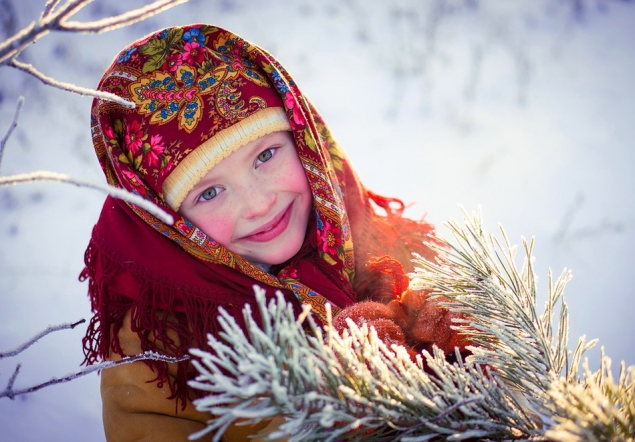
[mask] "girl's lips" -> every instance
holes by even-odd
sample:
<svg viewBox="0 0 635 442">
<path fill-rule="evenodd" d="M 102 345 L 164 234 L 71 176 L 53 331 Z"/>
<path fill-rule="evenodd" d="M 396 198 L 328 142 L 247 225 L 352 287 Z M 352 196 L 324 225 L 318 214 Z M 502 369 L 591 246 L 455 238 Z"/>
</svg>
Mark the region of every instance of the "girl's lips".
<svg viewBox="0 0 635 442">
<path fill-rule="evenodd" d="M 255 230 L 254 232 L 241 238 L 243 240 L 258 242 L 267 242 L 277 237 L 284 232 L 288 225 L 290 220 L 292 209 L 291 211 L 292 203 L 285 210 L 278 215 L 271 221 Z"/>
</svg>

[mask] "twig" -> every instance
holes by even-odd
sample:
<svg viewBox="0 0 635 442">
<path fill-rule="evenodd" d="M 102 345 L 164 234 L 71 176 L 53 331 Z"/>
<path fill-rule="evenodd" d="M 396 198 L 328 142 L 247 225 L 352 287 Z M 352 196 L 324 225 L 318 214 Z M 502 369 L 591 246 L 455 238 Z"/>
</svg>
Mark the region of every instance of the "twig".
<svg viewBox="0 0 635 442">
<path fill-rule="evenodd" d="M 19 117 L 25 100 L 23 96 L 20 96 L 17 102 L 13 120 L 6 134 L 0 142 L 0 169 L 1 171 L 2 160 L 4 152 L 5 146 L 13 131 L 18 125 Z"/>
<path fill-rule="evenodd" d="M 23 71 L 37 78 L 45 84 L 54 87 L 70 92 L 116 102 L 127 107 L 134 107 L 134 104 L 113 94 L 101 92 L 67 83 L 61 82 L 45 75 L 29 64 L 20 62 L 16 58 L 31 44 L 35 42 L 41 37 L 52 31 L 59 31 L 77 33 L 97 33 L 106 32 L 132 24 L 164 11 L 174 6 L 185 3 L 190 0 L 156 0 L 150 4 L 119 15 L 85 23 L 67 20 L 93 0 L 68 0 L 55 12 L 60 0 L 49 0 L 45 5 L 40 17 L 37 21 L 34 21 L 11 37 L 0 43 L 0 67 L 7 65 Z"/>
<path fill-rule="evenodd" d="M 166 356 L 150 351 L 141 354 L 124 358 L 118 361 L 109 361 L 87 367 L 77 372 L 58 378 L 54 378 L 48 381 L 26 388 L 15 390 L 12 387 L 21 365 L 19 363 L 7 386 L 4 391 L 0 392 L 0 398 L 7 397 L 13 399 L 18 396 L 34 392 L 49 386 L 70 381 L 94 372 L 110 368 L 117 366 L 142 360 L 152 360 L 173 363 L 189 360 L 190 356 L 184 356 L 180 358 Z"/>
<path fill-rule="evenodd" d="M 40 19 L 48 17 L 59 3 L 60 0 L 48 0 L 41 15 Z"/>
<path fill-rule="evenodd" d="M 128 108 L 135 108 L 135 103 L 111 93 L 96 90 L 75 85 L 71 83 L 63 82 L 57 80 L 44 74 L 36 69 L 32 64 L 24 63 L 14 59 L 7 64 L 10 66 L 32 75 L 46 85 L 47 85 L 69 92 L 81 95 L 94 97 L 114 102 Z"/>
<path fill-rule="evenodd" d="M 140 196 L 119 188 L 108 185 L 104 185 L 77 179 L 64 174 L 48 171 L 38 171 L 29 173 L 12 175 L 4 177 L 0 177 L 0 186 L 46 181 L 60 183 L 68 183 L 80 187 L 89 188 L 101 191 L 135 205 L 147 211 L 169 225 L 173 224 L 174 220 L 172 216 L 152 202 L 145 199 Z"/>
<path fill-rule="evenodd" d="M 73 323 L 66 323 L 53 326 L 50 326 L 46 329 L 42 331 L 27 341 L 21 344 L 14 349 L 3 353 L 0 351 L 0 359 L 8 357 L 12 357 L 24 351 L 43 337 L 54 332 L 69 329 L 74 329 L 76 326 L 85 322 L 85 319 L 82 319 Z"/>
<path fill-rule="evenodd" d="M 60 1 L 51 0 L 45 7 L 41 16 L 38 20 L 31 23 L 11 37 L 0 43 L 0 66 L 7 63 L 18 55 L 32 43 L 51 31 L 60 31 L 82 33 L 97 33 L 109 31 L 135 23 L 157 13 L 162 12 L 174 6 L 184 3 L 190 0 L 158 0 L 148 5 L 117 16 L 96 21 L 83 23 L 65 21 L 76 13 L 92 0 L 79 0 L 67 1 L 61 8 L 56 11 L 54 9 Z"/>
<path fill-rule="evenodd" d="M 147 18 L 177 5 L 185 3 L 190 0 L 158 0 L 153 3 L 137 9 L 112 17 L 105 18 L 100 20 L 90 22 L 62 21 L 57 30 L 64 31 L 87 33 L 98 33 L 105 32 L 129 25 Z"/>
<path fill-rule="evenodd" d="M 11 391 L 13 387 L 15 380 L 17 377 L 19 373 L 21 366 L 22 365 L 18 363 L 14 371 L 7 384 L 6 391 Z"/>
</svg>

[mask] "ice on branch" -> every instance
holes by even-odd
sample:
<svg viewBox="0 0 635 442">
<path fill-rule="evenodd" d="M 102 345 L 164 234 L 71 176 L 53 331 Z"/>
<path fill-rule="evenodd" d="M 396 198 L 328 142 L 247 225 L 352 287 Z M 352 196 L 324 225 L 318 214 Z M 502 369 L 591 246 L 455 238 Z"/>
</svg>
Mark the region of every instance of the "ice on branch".
<svg viewBox="0 0 635 442">
<path fill-rule="evenodd" d="M 54 377 L 47 381 L 26 387 L 15 389 L 14 385 L 21 368 L 21 364 L 17 364 L 4 390 L 0 390 L 0 398 L 6 397 L 13 399 L 18 396 L 28 394 L 50 386 L 71 381 L 89 374 L 116 366 L 143 360 L 153 360 L 173 363 L 188 360 L 189 356 L 178 358 L 160 354 L 152 351 L 148 351 L 141 354 L 125 357 L 117 361 L 107 361 L 99 364 L 95 364 L 77 371 L 61 377 Z M 31 338 L 17 346 L 15 349 L 4 352 L 0 352 L 0 360 L 6 358 L 13 357 L 21 353 L 44 337 L 52 333 L 63 330 L 72 329 L 78 325 L 82 324 L 86 321 L 82 319 L 73 323 L 66 323 L 48 327 Z"/>
<path fill-rule="evenodd" d="M 222 331 L 217 338 L 209 335 L 210 352 L 191 349 L 199 375 L 190 385 L 206 394 L 195 402 L 196 407 L 213 415 L 205 430 L 192 435 L 193 439 L 212 432 L 216 442 L 230 425 L 241 419 L 246 424 L 267 420 L 277 422 L 267 439 L 287 438 L 292 441 L 341 441 L 543 440 L 572 441 L 595 440 L 635 440 L 635 367 L 622 368 L 616 381 L 612 376 L 608 357 L 602 355 L 602 368 L 595 374 L 586 369 L 579 374 L 581 357 L 594 343 L 581 338 L 574 353 L 567 349 L 568 314 L 562 293 L 571 273 L 565 271 L 555 282 L 549 277 L 547 301 L 541 314 L 536 307 L 536 277 L 533 270 L 532 241 L 523 241 L 524 260 L 519 271 L 515 261 L 515 250 L 501 228 L 502 241 L 484 231 L 480 215 L 465 215 L 463 224 L 453 221 L 447 224 L 454 239 L 437 248 L 438 258 L 434 264 L 417 257 L 418 270 L 412 277 L 413 285 L 444 299 L 445 306 L 471 318 L 455 325 L 473 337 L 472 355 L 451 365 L 440 351 L 424 352 L 413 362 L 404 348 L 394 345 L 388 348 L 378 337 L 374 329 L 349 323 L 349 329 L 340 335 L 329 325 L 319 328 L 307 309 L 297 318 L 280 293 L 274 298 L 266 298 L 264 290 L 254 287 L 263 323 L 256 324 L 248 307 L 243 312 L 248 327 L 245 333 L 228 313 L 221 312 Z"/>
<path fill-rule="evenodd" d="M 45 181 L 50 182 L 71 184 L 78 187 L 95 189 L 135 205 L 145 210 L 158 218 L 165 223 L 172 225 L 174 221 L 173 217 L 163 209 L 152 202 L 138 195 L 113 186 L 100 184 L 74 178 L 67 175 L 49 171 L 37 171 L 31 173 L 11 175 L 4 177 L 0 176 L 0 187 L 8 185 L 13 185 Z"/>
</svg>

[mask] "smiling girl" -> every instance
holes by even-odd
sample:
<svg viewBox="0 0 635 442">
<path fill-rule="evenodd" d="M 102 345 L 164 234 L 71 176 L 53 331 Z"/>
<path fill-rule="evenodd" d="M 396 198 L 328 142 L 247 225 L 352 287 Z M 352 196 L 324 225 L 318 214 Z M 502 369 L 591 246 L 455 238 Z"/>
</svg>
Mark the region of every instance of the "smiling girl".
<svg viewBox="0 0 635 442">
<path fill-rule="evenodd" d="M 429 304 L 424 310 L 425 297 L 408 294 L 405 272 L 412 269 L 410 258 L 413 251 L 431 258 L 432 253 L 422 242 L 433 227 L 401 217 L 404 203 L 369 192 L 361 183 L 321 117 L 280 64 L 264 50 L 223 29 L 201 24 L 163 29 L 125 47 L 104 74 L 98 88 L 128 99 L 136 105 L 133 109 L 100 100 L 93 101 L 91 124 L 94 146 L 108 182 L 149 199 L 175 217 L 174 225 L 167 225 L 139 207 L 108 197 L 87 248 L 82 278 L 87 280 L 94 314 L 83 343 L 88 364 L 151 350 L 181 358 L 194 346 L 206 350 L 207 333 L 219 333 L 218 308 L 225 308 L 243 328 L 242 309 L 248 304 L 259 321 L 252 285 L 260 284 L 271 298 L 279 289 L 297 313 L 303 304 L 309 304 L 317 321 L 324 321 L 327 301 L 335 314 L 344 309 L 350 314 L 362 300 L 392 301 L 390 311 L 381 314 L 405 329 L 414 322 L 412 312 L 426 311 L 430 321 L 424 335 L 405 332 L 409 341 L 451 350 L 455 344 L 447 313 Z M 187 361 L 176 364 L 147 361 L 117 366 L 102 373 L 103 416 L 107 440 L 186 440 L 189 434 L 204 427 L 210 415 L 196 411 L 190 402 L 197 394 L 186 384 L 196 373 Z M 266 426 L 267 422 L 254 426 L 231 426 L 224 440 L 241 441 Z"/>
</svg>

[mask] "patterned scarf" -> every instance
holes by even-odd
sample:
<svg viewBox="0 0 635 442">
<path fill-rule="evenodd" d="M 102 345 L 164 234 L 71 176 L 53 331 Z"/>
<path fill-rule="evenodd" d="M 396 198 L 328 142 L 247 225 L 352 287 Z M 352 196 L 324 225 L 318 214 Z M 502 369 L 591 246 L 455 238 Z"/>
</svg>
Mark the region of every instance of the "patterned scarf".
<svg viewBox="0 0 635 442">
<path fill-rule="evenodd" d="M 87 365 L 114 353 L 124 356 L 117 334 L 127 313 L 131 312 L 131 329 L 139 335 L 143 351 L 155 350 L 177 356 L 185 355 L 191 346 L 206 348 L 206 334 L 218 332 L 218 307 L 223 307 L 244 327 L 241 311 L 247 303 L 258 320 L 259 315 L 253 294 L 254 283 L 264 287 L 270 297 L 279 289 L 297 310 L 301 304 L 310 304 L 315 318 L 325 320 L 325 302 L 330 302 L 335 313 L 358 300 L 353 288 L 356 271 L 363 270 L 368 257 L 389 254 L 403 263 L 408 263 L 411 250 L 430 255 L 420 242 L 433 227 L 402 218 L 403 202 L 375 195 L 364 188 L 321 117 L 282 66 L 264 50 L 221 28 L 197 24 L 165 29 L 145 37 L 124 49 L 107 69 L 98 88 L 132 101 L 135 109 L 95 99 L 91 116 L 92 136 L 98 159 L 109 183 L 145 197 L 174 216 L 174 225 L 168 225 L 136 206 L 108 197 L 86 252 L 86 266 L 80 278 L 88 280 L 94 315 L 84 341 Z M 165 203 L 163 185 L 170 172 L 213 135 L 264 108 L 275 106 L 283 108 L 289 121 L 296 147 L 313 195 L 313 211 L 302 250 L 288 262 L 266 271 L 224 248 Z M 175 381 L 168 376 L 166 363 L 148 362 L 157 374 L 158 383 L 169 382 L 173 397 L 185 402 L 188 396 L 186 383 L 193 369 L 186 363 L 179 364 Z M 377 215 L 371 201 L 386 211 L 386 216 Z"/>
</svg>

